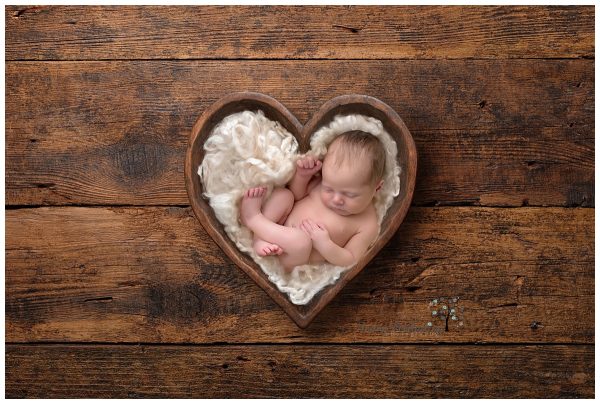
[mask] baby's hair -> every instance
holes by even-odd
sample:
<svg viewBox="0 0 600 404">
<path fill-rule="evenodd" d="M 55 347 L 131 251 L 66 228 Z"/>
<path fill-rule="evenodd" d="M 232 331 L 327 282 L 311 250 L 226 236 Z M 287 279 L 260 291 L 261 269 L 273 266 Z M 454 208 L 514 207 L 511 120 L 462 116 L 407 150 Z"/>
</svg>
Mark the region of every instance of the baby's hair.
<svg viewBox="0 0 600 404">
<path fill-rule="evenodd" d="M 381 141 L 375 136 L 363 131 L 357 130 L 352 130 L 338 135 L 330 145 L 336 144 L 335 155 L 335 164 L 338 166 L 342 165 L 347 160 L 350 164 L 360 158 L 367 157 L 371 159 L 371 170 L 369 178 L 369 184 L 374 185 L 383 178 L 385 171 L 386 151 Z"/>
</svg>

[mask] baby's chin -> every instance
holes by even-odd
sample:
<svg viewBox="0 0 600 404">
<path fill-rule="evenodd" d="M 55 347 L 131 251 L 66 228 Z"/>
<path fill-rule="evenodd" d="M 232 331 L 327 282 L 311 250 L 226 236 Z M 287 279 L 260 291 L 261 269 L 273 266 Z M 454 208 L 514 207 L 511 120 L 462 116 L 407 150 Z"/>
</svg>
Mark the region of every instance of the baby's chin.
<svg viewBox="0 0 600 404">
<path fill-rule="evenodd" d="M 336 207 L 327 206 L 328 208 L 337 214 L 343 216 L 348 216 L 353 214 L 342 209 L 334 208 Z"/>
</svg>

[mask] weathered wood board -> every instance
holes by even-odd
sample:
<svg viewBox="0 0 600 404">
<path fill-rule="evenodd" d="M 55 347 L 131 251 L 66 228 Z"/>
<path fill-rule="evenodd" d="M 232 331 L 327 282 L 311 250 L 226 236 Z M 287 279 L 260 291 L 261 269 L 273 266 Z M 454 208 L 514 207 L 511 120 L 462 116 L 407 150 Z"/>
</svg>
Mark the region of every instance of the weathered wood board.
<svg viewBox="0 0 600 404">
<path fill-rule="evenodd" d="M 579 398 L 594 396 L 594 345 L 526 345 L 520 346 L 410 345 L 241 345 L 193 346 L 91 345 L 12 345 L 6 350 L 6 398 L 34 397 L 71 398 L 274 398 L 410 398 L 414 397 L 437 398 L 546 398 L 550 397 Z"/>
<path fill-rule="evenodd" d="M 7 93 L 6 144 L 6 205 L 183 205 L 188 203 L 182 174 L 189 132 L 199 114 L 224 94 L 243 88 L 269 93 L 285 105 L 304 124 L 326 100 L 344 93 L 375 93 L 398 112 L 412 132 L 419 154 L 419 170 L 414 199 L 416 205 L 549 206 L 594 206 L 594 61 L 573 60 L 461 61 L 351 61 L 340 66 L 333 61 L 205 62 L 170 61 L 126 62 L 9 63 L 6 70 Z M 304 78 L 290 83 L 289 77 Z"/>
<path fill-rule="evenodd" d="M 70 341 L 179 343 L 246 342 L 481 342 L 594 342 L 594 215 L 591 209 L 412 208 L 399 231 L 370 265 L 319 315 L 306 331 L 298 329 L 270 298 L 226 258 L 197 222 L 189 208 L 51 208 L 21 209 L 7 212 L 7 242 L 6 289 L 6 336 L 7 342 Z M 458 320 L 445 321 L 432 315 L 432 299 L 459 297 L 456 309 Z"/>
<path fill-rule="evenodd" d="M 594 57 L 594 7 L 367 7 L 363 6 L 277 7 L 76 7 L 10 6 L 5 8 L 6 26 L 6 60 L 74 60 L 139 59 L 265 59 L 380 59 L 415 58 L 422 59 L 443 58 L 565 58 Z"/>
</svg>

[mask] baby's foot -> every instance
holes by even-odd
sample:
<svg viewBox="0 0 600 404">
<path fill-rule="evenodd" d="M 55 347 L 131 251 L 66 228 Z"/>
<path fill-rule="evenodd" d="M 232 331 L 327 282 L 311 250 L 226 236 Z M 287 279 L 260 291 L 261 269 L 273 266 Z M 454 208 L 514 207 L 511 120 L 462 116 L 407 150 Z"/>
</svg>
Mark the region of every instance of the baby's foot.
<svg viewBox="0 0 600 404">
<path fill-rule="evenodd" d="M 254 243 L 253 247 L 256 253 L 260 256 L 279 255 L 283 253 L 283 249 L 276 244 L 270 243 L 263 240 L 257 239 Z"/>
<path fill-rule="evenodd" d="M 251 188 L 244 192 L 243 198 L 241 203 L 241 207 L 240 216 L 242 222 L 245 226 L 250 227 L 253 218 L 260 214 L 261 214 L 261 208 L 263 199 L 267 189 L 266 187 L 257 187 L 255 188 Z"/>
</svg>

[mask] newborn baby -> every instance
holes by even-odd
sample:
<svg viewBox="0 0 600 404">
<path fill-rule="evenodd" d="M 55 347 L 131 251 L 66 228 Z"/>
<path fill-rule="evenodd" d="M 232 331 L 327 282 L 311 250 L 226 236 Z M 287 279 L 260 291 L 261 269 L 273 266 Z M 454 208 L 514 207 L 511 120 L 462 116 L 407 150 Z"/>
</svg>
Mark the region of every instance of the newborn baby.
<svg viewBox="0 0 600 404">
<path fill-rule="evenodd" d="M 298 160 L 295 174 L 285 188 L 275 188 L 269 198 L 263 202 L 267 187 L 250 188 L 244 194 L 241 205 L 241 222 L 253 232 L 254 236 L 253 248 L 259 256 L 277 255 L 282 266 L 288 271 L 299 265 L 327 263 L 344 267 L 354 265 L 377 237 L 379 229 L 373 198 L 382 187 L 386 156 L 382 143 L 373 135 L 358 130 L 342 133 L 330 144 L 323 162 L 309 155 Z"/>
</svg>

